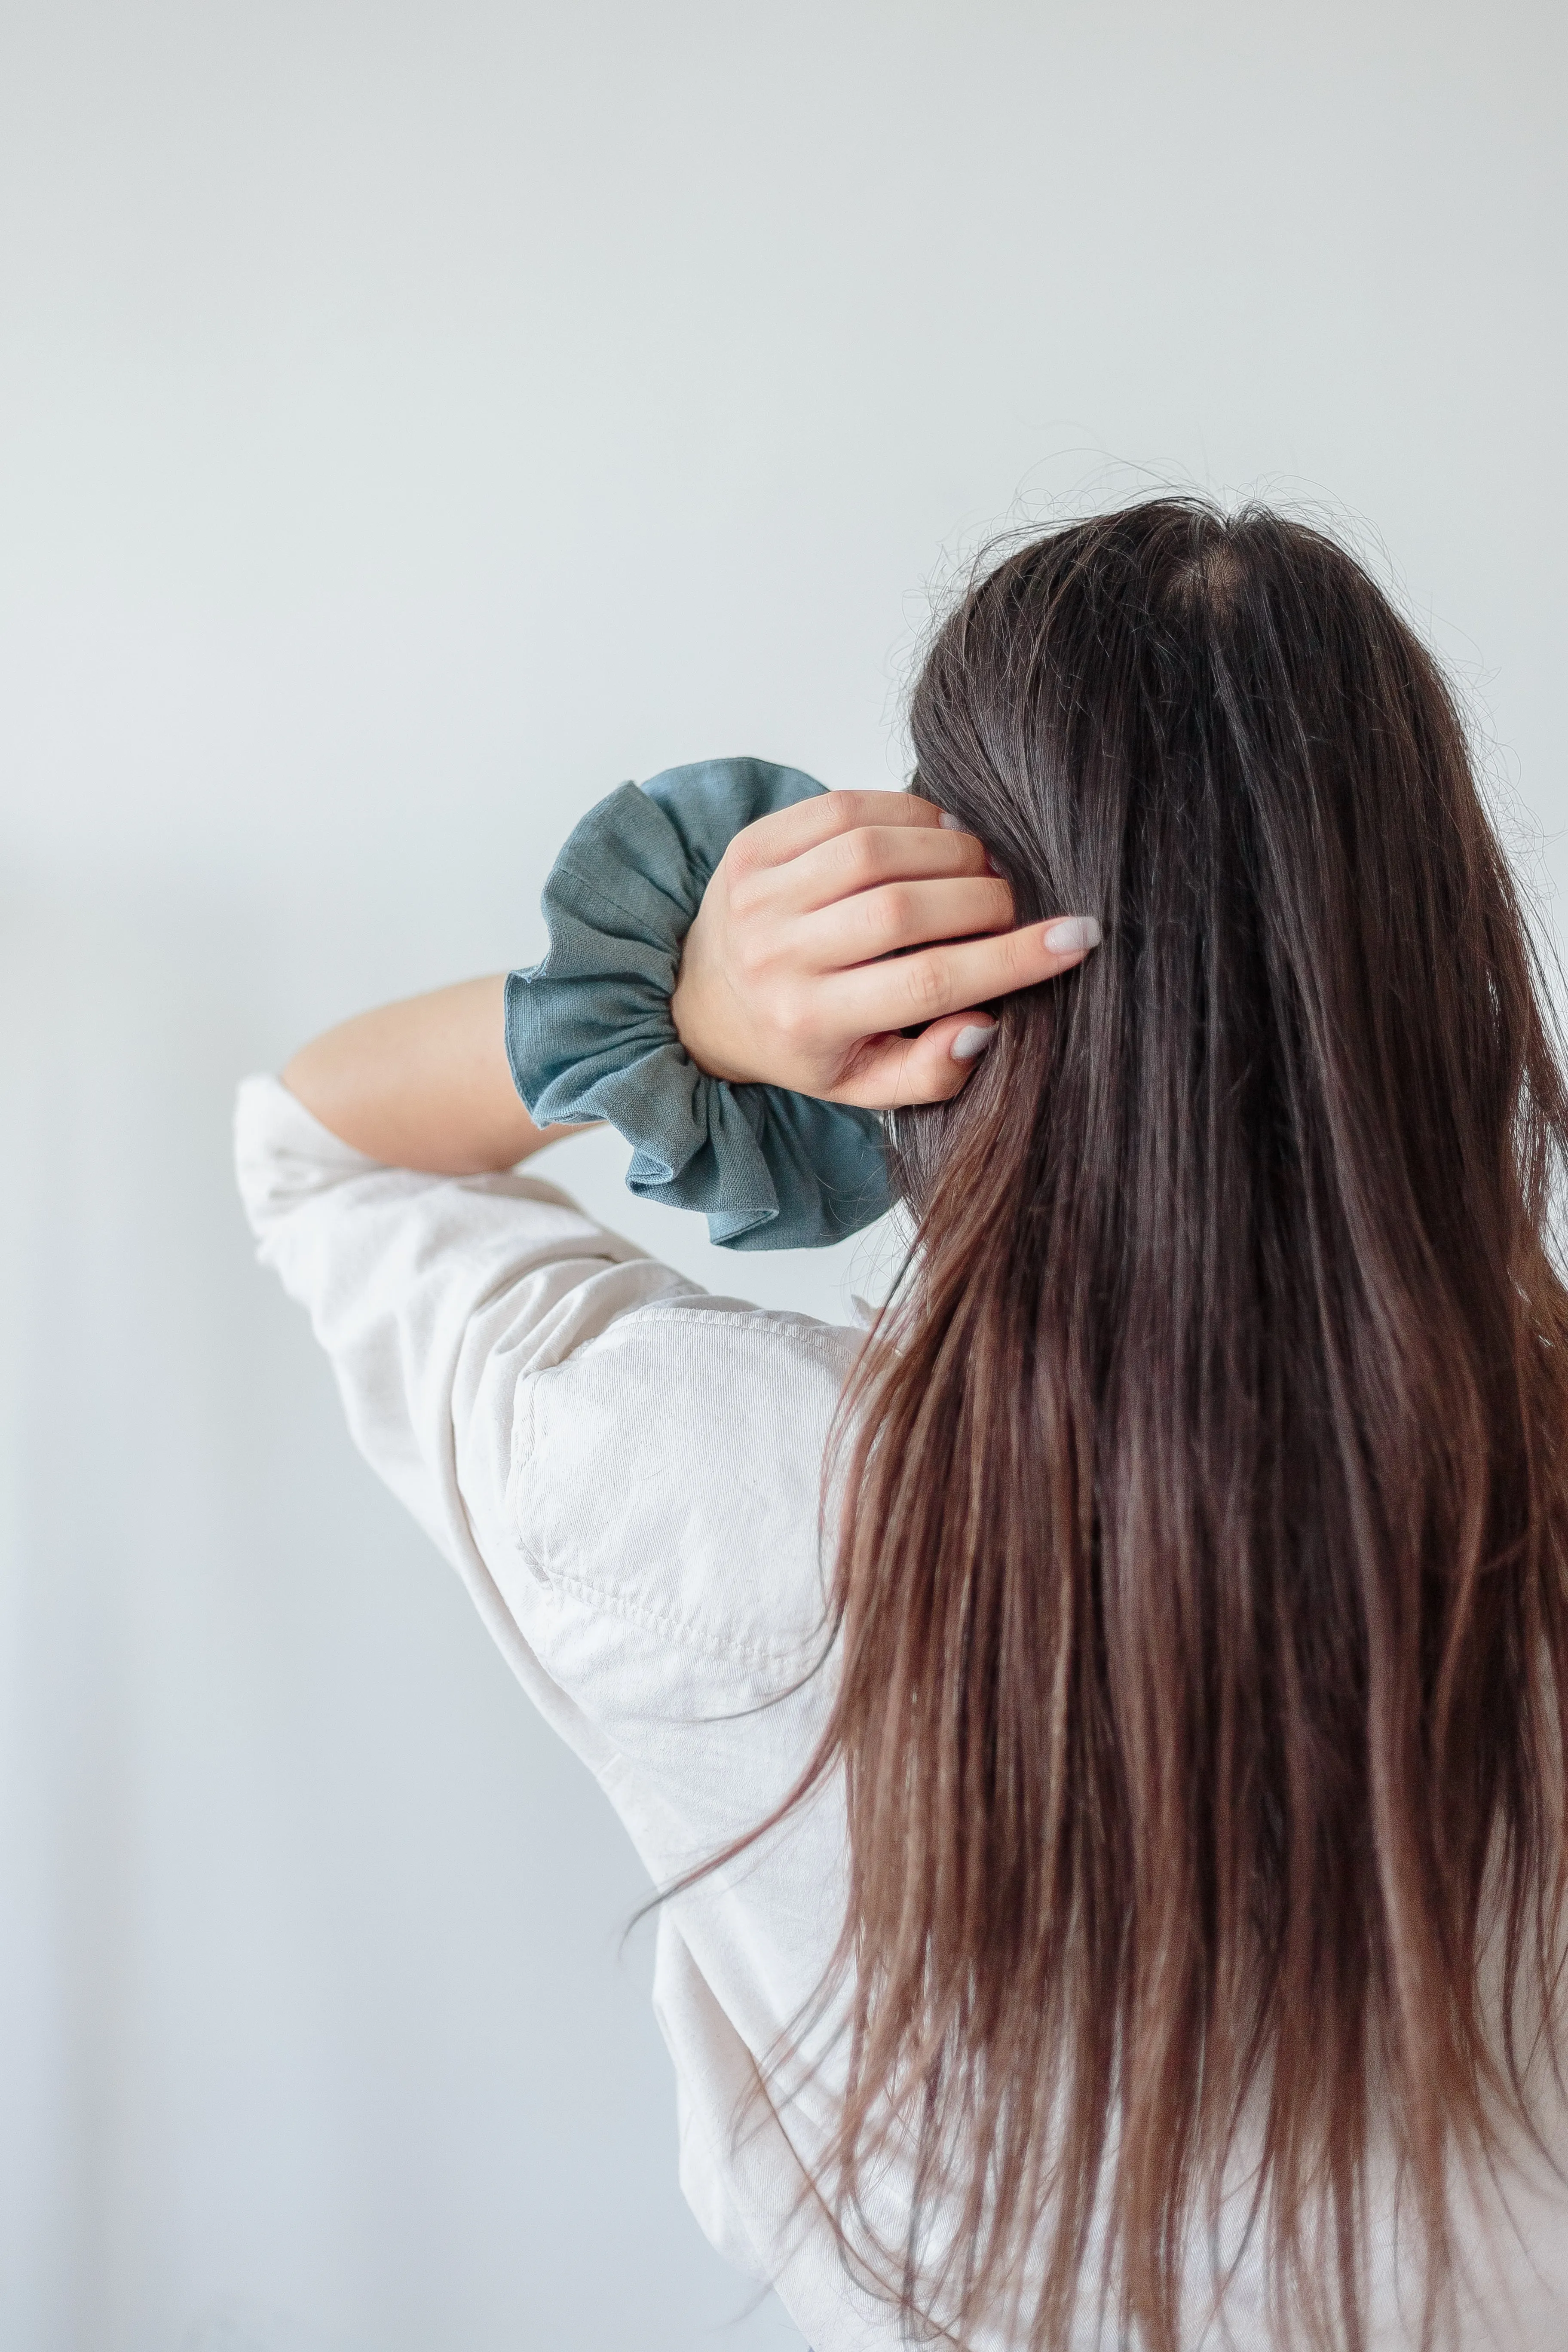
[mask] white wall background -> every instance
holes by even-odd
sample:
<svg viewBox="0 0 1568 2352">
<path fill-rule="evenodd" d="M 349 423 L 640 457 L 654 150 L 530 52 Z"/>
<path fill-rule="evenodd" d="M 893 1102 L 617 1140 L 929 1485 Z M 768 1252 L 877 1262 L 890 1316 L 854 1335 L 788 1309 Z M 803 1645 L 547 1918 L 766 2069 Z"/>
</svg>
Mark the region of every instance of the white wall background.
<svg viewBox="0 0 1568 2352">
<path fill-rule="evenodd" d="M 537 953 L 539 881 L 568 823 L 616 781 L 707 753 L 757 751 L 846 783 L 900 781 L 895 692 L 930 583 L 989 524 L 1164 477 L 1325 501 L 1385 546 L 1411 604 L 1483 698 L 1498 775 L 1546 840 L 1537 878 L 1564 873 L 1563 751 L 1563 13 L 1549 0 L 797 0 L 787 9 L 741 0 L 2 0 L 0 32 L 0 2348 L 28 2352 L 775 2352 L 795 2338 L 710 2256 L 677 2197 L 668 2071 L 646 2006 L 646 1948 L 616 1956 L 637 1873 L 595 1791 L 533 1721 L 442 1568 L 352 1455 L 302 1322 L 251 1265 L 226 1168 L 232 1083 L 358 1004 Z M 681 1221 L 626 1199 L 613 1138 L 564 1146 L 561 1180 L 706 1279 L 835 1312 L 852 1260 L 717 1259 Z"/>
</svg>

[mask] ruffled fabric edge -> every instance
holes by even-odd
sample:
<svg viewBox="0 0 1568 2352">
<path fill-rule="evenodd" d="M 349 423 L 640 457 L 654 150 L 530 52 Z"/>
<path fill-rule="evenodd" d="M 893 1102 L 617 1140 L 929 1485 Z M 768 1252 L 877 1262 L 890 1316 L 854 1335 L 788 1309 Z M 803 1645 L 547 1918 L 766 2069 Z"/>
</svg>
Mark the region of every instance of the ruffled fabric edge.
<svg viewBox="0 0 1568 2352">
<path fill-rule="evenodd" d="M 637 1195 L 705 1213 L 711 1240 L 723 1247 L 779 1249 L 829 1245 L 874 1222 L 889 1204 L 879 1116 L 767 1086 L 733 1086 L 700 1072 L 681 1047 L 668 1012 L 683 939 L 729 840 L 752 821 L 825 790 L 805 772 L 752 759 L 727 759 L 669 770 L 643 786 L 626 782 L 591 809 L 567 837 L 541 895 L 551 946 L 539 964 L 510 973 L 505 992 L 505 1041 L 515 1086 L 538 1122 L 607 1119 L 634 1148 L 626 1182 Z"/>
</svg>

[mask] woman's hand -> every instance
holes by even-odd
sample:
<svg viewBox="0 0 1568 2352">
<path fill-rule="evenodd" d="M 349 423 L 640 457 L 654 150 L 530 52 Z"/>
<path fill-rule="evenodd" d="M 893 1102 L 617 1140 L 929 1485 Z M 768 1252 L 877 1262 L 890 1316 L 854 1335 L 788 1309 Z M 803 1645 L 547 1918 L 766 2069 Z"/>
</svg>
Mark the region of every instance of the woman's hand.
<svg viewBox="0 0 1568 2352">
<path fill-rule="evenodd" d="M 991 870 L 984 846 L 925 801 L 905 793 L 841 792 L 813 798 L 761 819 L 736 835 L 713 876 L 686 940 L 670 1010 L 681 1045 L 707 1075 L 738 1083 L 766 1083 L 830 1100 L 879 1109 L 946 1098 L 963 1087 L 995 1028 L 983 1003 L 1056 976 L 1081 961 L 1101 937 L 1095 918 L 1070 916 L 1016 929 L 1010 887 Z M 925 1024 L 912 1039 L 899 1033 Z"/>
</svg>

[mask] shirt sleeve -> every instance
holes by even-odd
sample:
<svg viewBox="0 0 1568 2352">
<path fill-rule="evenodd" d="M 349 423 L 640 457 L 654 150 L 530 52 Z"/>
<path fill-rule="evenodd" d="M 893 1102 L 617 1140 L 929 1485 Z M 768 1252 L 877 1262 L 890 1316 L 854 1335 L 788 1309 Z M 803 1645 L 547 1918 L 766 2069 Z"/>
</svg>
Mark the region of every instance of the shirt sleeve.
<svg viewBox="0 0 1568 2352">
<path fill-rule="evenodd" d="M 531 1175 L 440 1178 L 384 1166 L 339 1141 L 275 1078 L 252 1078 L 241 1088 L 236 1118 L 238 1183 L 262 1259 L 310 1314 L 359 1449 L 459 1572 L 487 1628 L 541 1710 L 598 1775 L 657 1880 L 669 1878 L 766 1815 L 791 1788 L 820 1730 L 827 1686 L 818 1674 L 827 1626 L 823 1473 L 835 1412 L 859 1333 L 711 1295 L 595 1223 L 561 1192 Z"/>
<path fill-rule="evenodd" d="M 515 1394 L 527 1373 L 551 1367 L 643 1305 L 701 1294 L 690 1282 L 586 1217 L 563 1192 L 536 1177 L 508 1172 L 454 1179 L 385 1167 L 339 1140 L 276 1078 L 258 1076 L 241 1085 L 236 1109 L 236 1160 L 241 1198 L 263 1263 L 277 1271 L 288 1294 L 308 1309 L 316 1338 L 329 1357 L 354 1444 L 461 1575 L 488 1628 L 538 1704 L 598 1769 L 608 1761 L 602 1740 L 542 1669 L 497 1582 L 491 1564 L 516 1554 L 517 1532 L 508 1522 Z"/>
<path fill-rule="evenodd" d="M 261 1258 L 310 1313 L 359 1448 L 458 1570 L 490 1635 L 538 1709 L 595 1773 L 664 1900 L 658 1916 L 655 2003 L 680 2085 L 682 2184 L 712 2242 L 758 2278 L 771 2278 L 819 2344 L 842 2297 L 835 2257 L 824 2288 L 797 2244 L 798 2158 L 776 2126 L 738 2136 L 735 2120 L 758 2069 L 816 1996 L 843 1918 L 846 1837 L 837 1780 L 738 1856 L 687 1888 L 674 1882 L 765 1819 L 793 1788 L 826 1720 L 821 1478 L 827 1436 L 858 1333 L 713 1297 L 586 1217 L 563 1193 L 531 1174 L 446 1179 L 385 1167 L 338 1141 L 274 1078 L 241 1087 L 236 1132 L 239 1187 Z"/>
</svg>

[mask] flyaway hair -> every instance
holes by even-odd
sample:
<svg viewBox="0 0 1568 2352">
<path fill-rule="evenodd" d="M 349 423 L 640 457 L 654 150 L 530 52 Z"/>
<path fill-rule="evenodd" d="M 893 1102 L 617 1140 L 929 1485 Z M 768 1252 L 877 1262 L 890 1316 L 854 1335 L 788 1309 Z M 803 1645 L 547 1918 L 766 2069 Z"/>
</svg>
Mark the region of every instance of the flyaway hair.
<svg viewBox="0 0 1568 2352">
<path fill-rule="evenodd" d="M 1221 2199 L 1241 2179 L 1284 2340 L 1358 2347 L 1365 2339 L 1368 2182 L 1386 2165 L 1421 2263 L 1417 2324 L 1439 2330 L 1452 2273 L 1451 2183 L 1494 2158 L 1558 2051 L 1568 1603 L 1568 1313 L 1551 1241 L 1568 1118 L 1542 982 L 1451 695 L 1435 662 L 1353 558 L 1327 538 L 1267 510 L 1165 499 L 1048 533 L 981 576 L 937 634 L 911 702 L 917 786 L 984 840 L 1014 887 L 1019 919 L 1095 913 L 1105 944 L 1070 976 L 999 1003 L 994 1046 L 954 1101 L 898 1115 L 895 1154 L 919 1232 L 909 1279 L 872 1338 L 845 1414 L 832 1724 L 805 1786 L 843 1770 L 851 1847 L 840 1978 L 849 2019 L 842 2125 L 816 2180 L 855 2263 L 948 2341 L 963 2345 L 1011 2314 L 1011 2341 L 1046 2352 L 1100 2294 L 1132 2346 L 1183 2352 L 1212 2285 L 1192 2251 L 1235 2241 Z M 912 2187 L 905 2234 L 879 2221 L 878 2176 L 894 2159 Z"/>
</svg>

